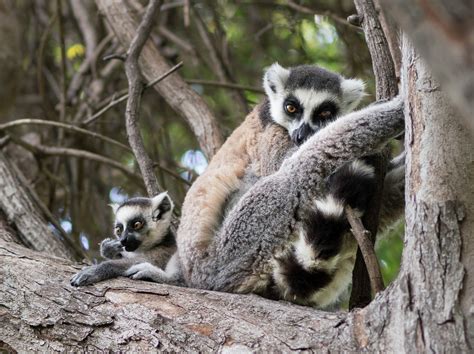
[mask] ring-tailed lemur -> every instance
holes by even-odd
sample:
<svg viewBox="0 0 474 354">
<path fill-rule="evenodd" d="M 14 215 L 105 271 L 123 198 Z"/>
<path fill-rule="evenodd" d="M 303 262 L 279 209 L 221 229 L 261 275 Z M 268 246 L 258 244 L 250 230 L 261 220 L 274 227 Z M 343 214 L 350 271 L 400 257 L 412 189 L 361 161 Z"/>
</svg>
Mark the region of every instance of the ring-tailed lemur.
<svg viewBox="0 0 474 354">
<path fill-rule="evenodd" d="M 178 267 L 175 237 L 170 228 L 170 224 L 173 208 L 173 204 L 166 191 L 152 198 L 137 197 L 129 199 L 120 204 L 111 204 L 115 215 L 114 232 L 116 239 L 109 238 L 102 241 L 100 247 L 101 255 L 108 260 L 96 265 L 89 266 L 85 268 L 71 278 L 71 285 L 76 286 L 89 285 L 104 280 L 122 276 L 128 276 L 134 279 L 145 279 L 160 282 L 175 283 L 179 281 L 176 269 Z"/>
<path fill-rule="evenodd" d="M 350 282 L 356 247 L 343 214 L 344 205 L 351 205 L 362 214 L 365 210 L 373 181 L 373 169 L 364 159 L 354 160 L 375 152 L 403 129 L 403 111 L 400 99 L 374 106 L 338 119 L 357 105 L 364 94 L 364 87 L 362 81 L 345 79 L 339 75 L 314 66 L 303 66 L 286 69 L 274 63 L 265 73 L 264 84 L 267 98 L 250 113 L 242 124 L 233 133 L 215 156 L 204 173 L 196 180 L 188 192 L 183 205 L 181 223 L 177 234 L 178 251 L 184 277 L 188 285 L 208 289 L 243 293 L 254 292 L 265 296 L 325 307 L 335 302 Z M 387 174 L 381 217 L 383 224 L 398 217 L 403 210 L 403 169 L 400 164 Z M 306 165 L 299 165 L 303 156 Z"/>
</svg>

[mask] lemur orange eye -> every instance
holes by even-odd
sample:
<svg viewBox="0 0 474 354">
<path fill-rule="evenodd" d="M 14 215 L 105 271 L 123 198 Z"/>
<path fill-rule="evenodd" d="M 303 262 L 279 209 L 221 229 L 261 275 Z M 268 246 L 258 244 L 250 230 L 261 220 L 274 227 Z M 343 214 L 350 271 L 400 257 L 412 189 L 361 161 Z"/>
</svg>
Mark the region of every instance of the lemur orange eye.
<svg viewBox="0 0 474 354">
<path fill-rule="evenodd" d="M 294 105 L 290 104 L 288 104 L 285 106 L 285 110 L 288 111 L 286 112 L 292 114 L 296 112 L 297 110 L 297 109 Z"/>
<path fill-rule="evenodd" d="M 136 221 L 133 225 L 134 230 L 138 230 L 142 228 L 143 227 L 143 223 L 139 221 Z"/>
<path fill-rule="evenodd" d="M 319 113 L 319 115 L 320 117 L 325 118 L 329 118 L 332 114 L 332 112 L 328 110 L 326 110 Z"/>
</svg>

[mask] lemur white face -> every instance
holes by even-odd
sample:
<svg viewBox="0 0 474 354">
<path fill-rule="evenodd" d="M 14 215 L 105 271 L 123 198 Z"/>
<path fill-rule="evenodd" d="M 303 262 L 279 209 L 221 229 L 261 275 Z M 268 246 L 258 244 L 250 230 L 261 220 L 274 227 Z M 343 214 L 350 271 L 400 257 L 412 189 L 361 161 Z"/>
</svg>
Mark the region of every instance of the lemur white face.
<svg viewBox="0 0 474 354">
<path fill-rule="evenodd" d="M 264 76 L 264 87 L 270 103 L 270 113 L 274 121 L 287 129 L 290 136 L 297 145 L 301 144 L 317 131 L 336 119 L 340 115 L 352 111 L 359 103 L 364 94 L 364 84 L 361 80 L 351 79 L 345 79 L 339 75 L 315 66 L 300 66 L 288 69 L 282 67 L 276 62 L 266 72 Z"/>
<path fill-rule="evenodd" d="M 110 206 L 114 209 L 115 217 L 114 234 L 120 240 L 126 251 L 130 252 L 149 249 L 163 241 L 168 233 L 173 208 L 173 204 L 167 193 L 167 191 L 152 198 L 132 198 L 120 204 L 113 204 Z"/>
</svg>

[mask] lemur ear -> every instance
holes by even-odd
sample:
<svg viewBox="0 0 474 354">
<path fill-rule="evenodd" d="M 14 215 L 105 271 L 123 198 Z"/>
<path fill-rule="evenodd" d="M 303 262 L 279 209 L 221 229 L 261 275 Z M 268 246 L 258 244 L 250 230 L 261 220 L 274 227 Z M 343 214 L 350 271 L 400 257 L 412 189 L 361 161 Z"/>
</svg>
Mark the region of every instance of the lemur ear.
<svg viewBox="0 0 474 354">
<path fill-rule="evenodd" d="M 114 214 L 116 214 L 117 211 L 120 206 L 120 204 L 114 203 L 110 204 L 107 205 L 110 206 L 112 209 Z"/>
<path fill-rule="evenodd" d="M 344 79 L 341 83 L 343 102 L 344 111 L 348 112 L 354 110 L 360 102 L 362 98 L 366 95 L 365 90 L 365 84 L 362 80 L 356 79 Z"/>
<path fill-rule="evenodd" d="M 267 69 L 264 75 L 263 84 L 266 94 L 270 97 L 274 96 L 277 92 L 281 92 L 284 88 L 287 80 L 290 74 L 289 70 L 281 66 L 277 63 L 274 63 Z"/>
<path fill-rule="evenodd" d="M 164 214 L 173 210 L 174 206 L 174 205 L 171 199 L 168 194 L 168 192 L 164 192 L 157 195 L 151 199 L 152 205 L 152 217 L 153 221 L 158 221 Z"/>
</svg>

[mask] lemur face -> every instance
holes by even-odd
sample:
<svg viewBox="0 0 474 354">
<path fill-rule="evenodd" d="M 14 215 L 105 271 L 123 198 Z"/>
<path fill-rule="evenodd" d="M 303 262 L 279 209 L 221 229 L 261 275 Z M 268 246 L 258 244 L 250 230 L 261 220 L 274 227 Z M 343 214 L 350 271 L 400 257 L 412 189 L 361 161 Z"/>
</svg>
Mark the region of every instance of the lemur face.
<svg viewBox="0 0 474 354">
<path fill-rule="evenodd" d="M 318 67 L 306 65 L 287 69 L 275 62 L 266 72 L 264 76 L 264 87 L 270 103 L 270 111 L 273 120 L 288 130 L 288 132 L 295 144 L 300 145 L 317 131 L 336 119 L 341 114 L 352 111 L 359 103 L 364 94 L 364 84 L 361 80 L 351 79 L 345 79 L 341 76 Z"/>
<path fill-rule="evenodd" d="M 173 204 L 167 193 L 166 191 L 152 198 L 141 198 L 143 197 L 132 198 L 120 204 L 111 204 L 115 214 L 115 219 L 114 233 L 124 247 L 126 251 L 130 252 L 150 249 L 161 242 L 167 234 L 171 219 Z"/>
</svg>

